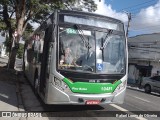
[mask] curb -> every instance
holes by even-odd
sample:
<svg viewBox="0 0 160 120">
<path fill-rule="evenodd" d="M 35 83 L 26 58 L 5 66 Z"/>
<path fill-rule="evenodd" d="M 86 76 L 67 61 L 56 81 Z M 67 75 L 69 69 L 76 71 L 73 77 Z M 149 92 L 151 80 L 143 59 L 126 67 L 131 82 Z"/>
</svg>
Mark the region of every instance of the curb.
<svg viewBox="0 0 160 120">
<path fill-rule="evenodd" d="M 141 88 L 135 87 L 127 86 L 127 90 L 128 89 L 139 91 L 144 91 L 144 89 L 139 89 Z"/>
</svg>

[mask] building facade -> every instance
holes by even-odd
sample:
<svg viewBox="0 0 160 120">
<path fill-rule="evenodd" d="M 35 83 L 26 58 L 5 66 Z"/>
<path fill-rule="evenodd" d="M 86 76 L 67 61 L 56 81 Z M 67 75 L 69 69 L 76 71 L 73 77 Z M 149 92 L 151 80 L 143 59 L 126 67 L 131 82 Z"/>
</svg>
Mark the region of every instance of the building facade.
<svg viewBox="0 0 160 120">
<path fill-rule="evenodd" d="M 133 37 L 128 38 L 128 44 L 129 54 L 128 52 L 129 60 L 129 66 L 128 83 L 139 83 L 140 77 L 154 76 L 155 75 L 159 74 L 160 70 L 160 33 L 153 33 L 155 34 L 150 34 L 140 35 Z"/>
</svg>

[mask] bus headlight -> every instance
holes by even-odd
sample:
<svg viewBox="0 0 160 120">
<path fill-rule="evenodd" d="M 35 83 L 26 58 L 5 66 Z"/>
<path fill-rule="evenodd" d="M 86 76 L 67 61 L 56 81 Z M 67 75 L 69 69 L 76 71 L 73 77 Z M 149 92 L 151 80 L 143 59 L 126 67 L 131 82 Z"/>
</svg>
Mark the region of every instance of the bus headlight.
<svg viewBox="0 0 160 120">
<path fill-rule="evenodd" d="M 66 83 L 59 79 L 55 77 L 54 78 L 54 82 L 53 82 L 56 87 L 57 88 L 65 92 L 71 92 L 70 89 Z"/>
<path fill-rule="evenodd" d="M 126 87 L 127 81 L 128 80 L 124 80 L 121 84 L 118 85 L 114 92 L 115 93 L 119 92 L 120 91 Z"/>
</svg>

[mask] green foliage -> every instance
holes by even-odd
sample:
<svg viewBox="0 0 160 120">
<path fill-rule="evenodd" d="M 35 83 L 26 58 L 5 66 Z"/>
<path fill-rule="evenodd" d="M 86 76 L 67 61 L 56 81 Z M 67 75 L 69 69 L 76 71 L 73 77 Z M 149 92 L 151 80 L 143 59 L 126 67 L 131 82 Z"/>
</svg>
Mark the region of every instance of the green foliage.
<svg viewBox="0 0 160 120">
<path fill-rule="evenodd" d="M 6 47 L 6 52 L 10 52 L 10 48 L 12 41 L 8 38 L 10 37 L 6 36 L 6 40 L 3 42 Z"/>
<path fill-rule="evenodd" d="M 25 41 L 27 37 L 28 38 L 29 35 L 34 31 L 32 25 L 30 24 L 28 24 L 23 34 L 22 38 L 23 38 Z"/>
<path fill-rule="evenodd" d="M 6 27 L 5 23 L 1 20 L 0 21 L 0 31 L 4 31 L 6 28 Z"/>
<path fill-rule="evenodd" d="M 12 27 L 14 27 L 15 28 L 11 28 L 14 30 L 19 23 L 18 22 L 18 18 L 19 20 L 21 16 L 22 17 L 23 12 L 22 12 L 24 8 L 25 15 L 23 16 L 25 17 L 24 21 L 27 21 L 23 23 L 28 23 L 29 20 L 33 22 L 43 23 L 41 22 L 48 16 L 56 9 L 70 9 L 74 8 L 74 6 L 79 8 L 81 10 L 84 8 L 91 12 L 96 10 L 97 9 L 97 5 L 95 4 L 94 0 L 25 0 L 25 3 L 24 0 L 16 1 L 18 0 L 1 0 L 0 3 L 1 6 L 7 5 L 8 15 L 12 15 L 14 13 L 16 14 L 16 18 L 10 18 L 10 23 L 12 23 Z M 0 18 L 2 18 L 4 17 L 4 14 L 3 16 L 1 11 L 0 16 Z M 0 22 L 0 28 L 4 29 L 4 27 L 1 27 L 1 20 Z M 1 16 L 2 14 L 2 17 Z"/>
<path fill-rule="evenodd" d="M 8 30 L 8 29 L 4 21 L 0 19 L 0 31 L 4 31 Z M 12 29 L 15 29 L 16 28 L 15 23 L 16 25 L 15 19 L 12 19 L 10 20 Z"/>
<path fill-rule="evenodd" d="M 30 6 L 35 6 L 35 5 L 37 6 L 31 9 L 35 12 L 33 13 L 35 13 L 31 20 L 31 21 L 35 22 L 42 23 L 42 21 L 46 18 L 56 9 L 68 9 L 72 10 L 73 9 L 78 8 L 78 10 L 82 11 L 82 9 L 86 9 L 90 12 L 92 12 L 96 10 L 97 9 L 97 5 L 95 4 L 94 0 L 47 0 L 47 3 L 46 0 L 31 0 L 31 4 L 33 4 Z"/>
<path fill-rule="evenodd" d="M 24 45 L 20 43 L 19 46 L 19 48 L 17 54 L 17 58 L 22 59 L 23 55 L 23 53 Z"/>
<path fill-rule="evenodd" d="M 10 52 L 10 47 L 12 43 L 12 41 L 8 38 L 10 37 L 6 36 L 6 40 L 3 42 L 6 47 L 6 52 Z M 24 45 L 20 43 L 19 44 L 19 48 L 17 53 L 17 57 L 21 59 L 23 55 L 23 53 Z"/>
</svg>

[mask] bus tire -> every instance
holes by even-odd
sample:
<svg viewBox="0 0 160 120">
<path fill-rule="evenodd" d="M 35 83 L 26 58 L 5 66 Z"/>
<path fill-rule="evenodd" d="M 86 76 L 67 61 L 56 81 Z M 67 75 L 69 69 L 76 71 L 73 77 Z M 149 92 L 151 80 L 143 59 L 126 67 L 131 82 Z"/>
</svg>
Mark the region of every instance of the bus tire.
<svg viewBox="0 0 160 120">
<path fill-rule="evenodd" d="M 36 71 L 34 81 L 34 91 L 37 96 L 38 94 L 38 88 L 39 84 L 38 73 Z"/>
<path fill-rule="evenodd" d="M 23 77 L 26 78 L 25 71 L 25 64 L 24 62 L 22 66 L 23 72 Z"/>
</svg>

